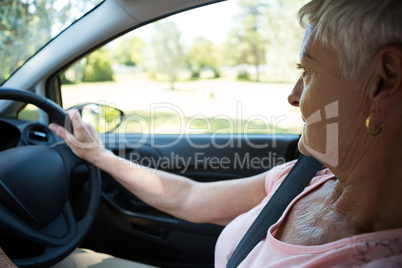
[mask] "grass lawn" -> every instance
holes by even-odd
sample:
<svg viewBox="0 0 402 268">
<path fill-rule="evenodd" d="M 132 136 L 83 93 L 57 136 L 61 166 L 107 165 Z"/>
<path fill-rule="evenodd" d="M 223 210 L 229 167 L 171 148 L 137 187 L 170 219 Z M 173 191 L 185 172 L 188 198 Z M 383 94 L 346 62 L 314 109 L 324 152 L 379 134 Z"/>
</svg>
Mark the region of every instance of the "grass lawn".
<svg viewBox="0 0 402 268">
<path fill-rule="evenodd" d="M 115 76 L 115 82 L 84 83 L 62 86 L 63 106 L 67 108 L 79 103 L 88 102 L 103 103 L 119 108 L 125 112 L 127 118 L 119 129 L 128 133 L 144 132 L 155 133 L 290 133 L 300 133 L 301 119 L 298 109 L 290 106 L 287 101 L 287 96 L 294 85 L 288 84 L 275 84 L 238 81 L 226 78 L 210 79 L 176 82 L 175 90 L 171 90 L 169 83 L 153 81 L 144 74 L 123 74 Z"/>
</svg>

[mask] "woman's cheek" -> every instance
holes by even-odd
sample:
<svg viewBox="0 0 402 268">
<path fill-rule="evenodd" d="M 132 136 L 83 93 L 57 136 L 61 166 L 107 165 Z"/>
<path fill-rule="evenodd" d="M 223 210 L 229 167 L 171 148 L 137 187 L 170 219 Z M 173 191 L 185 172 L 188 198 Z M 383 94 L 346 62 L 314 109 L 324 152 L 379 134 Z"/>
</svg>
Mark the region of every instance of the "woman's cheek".
<svg viewBox="0 0 402 268">
<path fill-rule="evenodd" d="M 301 137 L 299 143 L 299 150 L 304 154 L 310 155 L 312 151 L 318 152 L 322 154 L 326 154 L 326 146 L 327 132 L 325 120 L 322 120 L 321 115 L 321 102 L 317 99 L 312 98 L 311 93 L 307 87 L 303 93 L 300 99 L 300 109 L 304 122 L 302 126 L 301 133 Z"/>
</svg>

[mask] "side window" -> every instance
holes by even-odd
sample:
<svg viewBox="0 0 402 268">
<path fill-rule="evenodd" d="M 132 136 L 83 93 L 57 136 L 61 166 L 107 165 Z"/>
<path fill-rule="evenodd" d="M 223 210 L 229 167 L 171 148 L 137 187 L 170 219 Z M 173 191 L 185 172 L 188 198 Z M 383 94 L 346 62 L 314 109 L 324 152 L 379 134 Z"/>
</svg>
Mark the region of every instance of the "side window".
<svg viewBox="0 0 402 268">
<path fill-rule="evenodd" d="M 303 0 L 285 0 L 269 1 L 233 0 L 219 3 L 175 15 L 135 30 L 106 45 L 75 64 L 61 75 L 63 107 L 67 108 L 77 104 L 86 102 L 107 104 L 125 111 L 126 118 L 118 131 L 128 133 L 184 133 L 188 134 L 203 133 L 300 133 L 301 120 L 298 109 L 290 106 L 287 101 L 287 97 L 299 75 L 295 67 L 299 57 L 299 48 L 303 32 L 296 19 L 296 7 L 301 6 Z"/>
<path fill-rule="evenodd" d="M 39 110 L 40 109 L 36 106 L 31 104 L 27 104 L 23 109 L 22 108 L 18 114 L 18 119 L 20 119 L 30 121 L 40 121 Z"/>
</svg>

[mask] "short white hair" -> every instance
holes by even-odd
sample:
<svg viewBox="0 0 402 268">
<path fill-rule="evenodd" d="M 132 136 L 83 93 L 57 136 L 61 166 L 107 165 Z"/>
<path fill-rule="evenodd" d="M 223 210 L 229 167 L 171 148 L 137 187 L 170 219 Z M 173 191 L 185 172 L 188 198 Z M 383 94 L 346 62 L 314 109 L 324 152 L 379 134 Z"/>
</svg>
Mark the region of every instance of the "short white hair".
<svg viewBox="0 0 402 268">
<path fill-rule="evenodd" d="M 314 27 L 315 40 L 334 49 L 337 53 L 339 60 L 340 69 L 344 79 L 350 80 L 357 76 L 375 55 L 383 48 L 390 45 L 402 45 L 402 0 L 313 0 L 301 8 L 298 13 L 299 22 L 304 29 L 310 22 Z"/>
</svg>

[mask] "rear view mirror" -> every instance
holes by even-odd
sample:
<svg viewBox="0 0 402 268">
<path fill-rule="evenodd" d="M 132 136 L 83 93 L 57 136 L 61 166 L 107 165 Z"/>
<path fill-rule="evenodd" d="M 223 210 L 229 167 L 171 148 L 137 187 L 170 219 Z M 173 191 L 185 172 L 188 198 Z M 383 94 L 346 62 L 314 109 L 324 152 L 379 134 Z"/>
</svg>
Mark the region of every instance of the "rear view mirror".
<svg viewBox="0 0 402 268">
<path fill-rule="evenodd" d="M 68 108 L 70 109 L 74 108 L 78 110 L 82 116 L 82 120 L 90 124 L 100 133 L 107 133 L 112 131 L 118 128 L 122 122 L 124 118 L 124 113 L 120 110 L 116 108 L 109 106 L 100 104 L 92 103 L 86 103 L 78 105 Z"/>
</svg>

